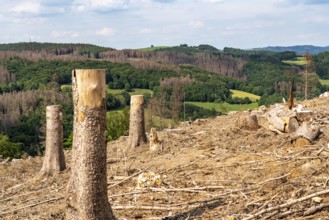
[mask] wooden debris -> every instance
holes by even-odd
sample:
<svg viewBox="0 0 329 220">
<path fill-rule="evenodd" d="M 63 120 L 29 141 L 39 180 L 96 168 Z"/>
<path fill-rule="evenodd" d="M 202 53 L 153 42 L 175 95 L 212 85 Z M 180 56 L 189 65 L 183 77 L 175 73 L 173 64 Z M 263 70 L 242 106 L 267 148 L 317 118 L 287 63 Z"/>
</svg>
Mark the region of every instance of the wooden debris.
<svg viewBox="0 0 329 220">
<path fill-rule="evenodd" d="M 155 173 L 151 172 L 145 172 L 147 173 L 142 173 L 138 176 L 137 181 L 137 188 L 152 187 L 156 186 L 160 186 L 162 184 L 162 180 L 160 175 L 156 175 Z"/>
<path fill-rule="evenodd" d="M 313 114 L 313 112 L 311 111 L 305 110 L 301 110 L 303 111 L 297 111 L 296 116 L 298 121 L 302 122 L 307 121 L 311 121 Z"/>
<path fill-rule="evenodd" d="M 309 145 L 319 136 L 320 132 L 321 132 L 319 127 L 317 126 L 312 125 L 306 122 L 303 122 L 302 124 L 296 131 L 292 136 L 291 139 L 292 144 L 296 147 L 301 147 L 307 145 Z"/>
</svg>

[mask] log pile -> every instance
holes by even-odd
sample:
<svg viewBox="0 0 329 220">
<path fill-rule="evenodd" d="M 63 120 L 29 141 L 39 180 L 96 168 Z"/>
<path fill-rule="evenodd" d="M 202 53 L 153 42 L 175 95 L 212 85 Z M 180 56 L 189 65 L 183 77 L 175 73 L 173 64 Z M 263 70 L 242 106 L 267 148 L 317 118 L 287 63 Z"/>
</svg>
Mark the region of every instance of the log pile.
<svg viewBox="0 0 329 220">
<path fill-rule="evenodd" d="M 311 110 L 307 110 L 303 109 L 303 106 L 299 104 L 296 108 L 289 109 L 286 105 L 280 104 L 276 104 L 267 109 L 263 106 L 259 107 L 257 110 L 251 111 L 244 111 L 237 117 L 236 126 L 242 129 L 255 130 L 259 129 L 261 127 L 279 134 L 287 133 L 291 134 L 290 137 L 291 143 L 296 147 L 301 147 L 312 144 L 317 138 L 321 132 L 320 127 L 314 122 L 313 118 L 313 113 Z"/>
</svg>

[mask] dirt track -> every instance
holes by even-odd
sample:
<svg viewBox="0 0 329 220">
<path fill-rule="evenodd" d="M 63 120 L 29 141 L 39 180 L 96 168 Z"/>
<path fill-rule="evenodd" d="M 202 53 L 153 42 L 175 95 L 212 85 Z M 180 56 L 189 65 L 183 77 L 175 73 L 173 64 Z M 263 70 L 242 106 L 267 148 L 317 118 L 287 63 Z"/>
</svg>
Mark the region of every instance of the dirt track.
<svg viewBox="0 0 329 220">
<path fill-rule="evenodd" d="M 189 125 L 182 125 L 176 129 L 162 131 L 158 133 L 160 140 L 163 140 L 163 151 L 158 154 L 149 153 L 147 145 L 125 152 L 126 138 L 122 137 L 117 141 L 108 144 L 108 175 L 109 199 L 118 219 L 233 219 L 329 219 L 329 165 L 328 161 L 329 153 L 328 143 L 329 139 L 328 127 L 329 119 L 329 100 L 305 103 L 315 112 L 314 121 L 322 127 L 323 132 L 313 145 L 295 149 L 290 143 L 288 134 L 278 134 L 261 128 L 256 131 L 239 129 L 235 126 L 236 116 L 222 116 L 204 121 L 200 120 Z M 65 189 L 70 173 L 69 169 L 55 177 L 39 180 L 32 179 L 41 170 L 42 158 L 34 158 L 0 165 L 0 219 L 63 219 L 65 215 Z M 136 180 L 138 175 L 146 171 L 161 175 L 161 184 L 153 187 L 137 188 Z M 69 165 L 70 159 L 70 152 L 65 153 Z M 312 193 L 324 193 L 318 195 Z"/>
</svg>

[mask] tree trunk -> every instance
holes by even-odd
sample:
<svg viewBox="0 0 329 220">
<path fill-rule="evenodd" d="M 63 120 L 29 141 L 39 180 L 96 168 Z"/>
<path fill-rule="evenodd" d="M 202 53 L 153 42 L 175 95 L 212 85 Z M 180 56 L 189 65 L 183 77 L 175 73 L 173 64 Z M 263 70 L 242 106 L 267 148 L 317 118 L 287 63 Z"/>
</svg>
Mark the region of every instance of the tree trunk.
<svg viewBox="0 0 329 220">
<path fill-rule="evenodd" d="M 133 148 L 139 146 L 140 144 L 144 144 L 147 143 L 147 140 L 145 132 L 144 115 L 144 96 L 142 95 L 134 95 L 132 96 L 131 97 L 130 114 L 129 135 L 129 147 Z"/>
<path fill-rule="evenodd" d="M 64 170 L 66 167 L 64 154 L 63 147 L 63 137 L 62 114 L 62 107 L 59 105 L 46 106 L 46 150 L 42 168 L 40 172 L 40 176 L 49 176 Z"/>
<path fill-rule="evenodd" d="M 296 147 L 302 147 L 302 146 L 311 144 L 319 135 L 321 132 L 319 127 L 311 125 L 308 123 L 307 122 L 303 122 L 302 124 L 292 136 L 291 139 L 292 144 Z"/>
<path fill-rule="evenodd" d="M 107 182 L 107 176 L 106 159 L 107 155 L 105 134 L 106 116 L 105 70 L 74 70 L 72 74 L 72 87 L 74 107 L 74 122 L 71 169 L 72 171 L 68 189 L 68 206 L 66 214 L 66 219 L 87 220 L 102 220 L 115 219 L 110 205 L 108 201 Z"/>
</svg>

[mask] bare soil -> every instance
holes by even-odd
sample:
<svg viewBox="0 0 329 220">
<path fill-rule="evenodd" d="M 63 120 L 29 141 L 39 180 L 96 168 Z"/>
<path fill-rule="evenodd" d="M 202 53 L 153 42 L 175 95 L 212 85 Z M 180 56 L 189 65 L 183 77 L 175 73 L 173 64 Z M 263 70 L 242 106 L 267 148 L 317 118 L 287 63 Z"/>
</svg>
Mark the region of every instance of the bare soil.
<svg viewBox="0 0 329 220">
<path fill-rule="evenodd" d="M 108 188 L 109 200 L 118 219 L 223 219 L 227 220 L 240 219 L 329 219 L 329 150 L 328 146 L 329 138 L 329 99 L 319 99 L 303 103 L 309 109 L 315 112 L 312 123 L 321 126 L 323 132 L 314 144 L 300 148 L 294 148 L 290 142 L 290 134 L 278 134 L 262 128 L 255 131 L 240 129 L 235 126 L 236 116 L 220 116 L 214 119 L 198 120 L 190 124 L 186 123 L 177 128 L 158 132 L 159 139 L 163 141 L 163 151 L 156 154 L 149 152 L 147 144 L 127 151 L 127 137 L 122 137 L 116 141 L 108 143 Z M 65 219 L 66 195 L 66 187 L 70 173 L 70 163 L 71 151 L 66 151 L 66 157 L 68 169 L 58 175 L 47 178 L 36 178 L 42 166 L 42 156 L 0 164 L 0 219 Z M 145 172 L 153 172 L 161 177 L 161 182 L 150 187 L 137 187 L 137 176 Z"/>
</svg>

